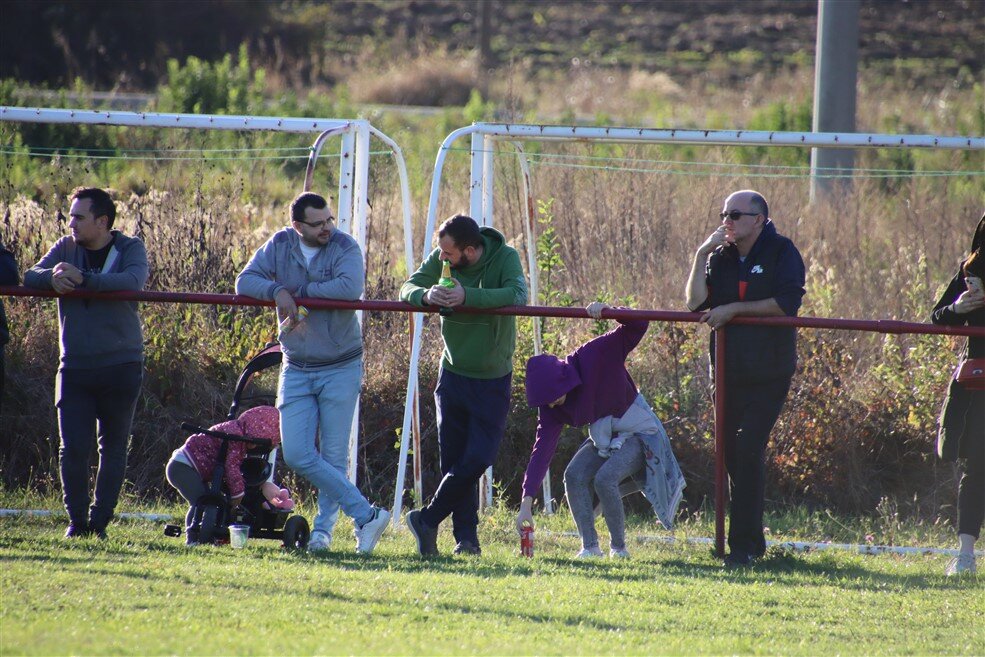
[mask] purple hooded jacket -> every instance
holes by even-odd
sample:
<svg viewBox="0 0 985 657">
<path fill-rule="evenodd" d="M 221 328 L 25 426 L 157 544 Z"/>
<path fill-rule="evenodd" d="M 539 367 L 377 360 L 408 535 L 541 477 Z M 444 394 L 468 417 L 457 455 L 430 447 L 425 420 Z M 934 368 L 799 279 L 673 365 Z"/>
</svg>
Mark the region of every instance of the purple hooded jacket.
<svg viewBox="0 0 985 657">
<path fill-rule="evenodd" d="M 648 328 L 649 321 L 618 320 L 621 325 L 609 332 L 584 344 L 562 360 L 550 354 L 537 355 L 528 360 L 526 372 L 526 391 L 528 403 L 539 410 L 536 437 L 522 486 L 523 496 L 534 496 L 539 490 L 557 447 L 563 426 L 584 426 L 606 416 L 621 417 L 629 408 L 639 393 L 625 366 L 626 357 L 640 342 Z M 566 394 L 565 403 L 552 408 L 547 405 Z"/>
</svg>

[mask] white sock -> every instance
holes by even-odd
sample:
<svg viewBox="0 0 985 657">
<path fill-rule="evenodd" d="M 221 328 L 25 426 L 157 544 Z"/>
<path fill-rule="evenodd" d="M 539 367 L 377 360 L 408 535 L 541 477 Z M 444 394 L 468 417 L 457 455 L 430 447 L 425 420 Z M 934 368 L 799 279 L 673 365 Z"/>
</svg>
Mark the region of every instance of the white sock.
<svg viewBox="0 0 985 657">
<path fill-rule="evenodd" d="M 959 542 L 959 552 L 967 554 L 974 554 L 974 545 L 976 541 L 975 537 L 969 534 L 958 534 Z"/>
</svg>

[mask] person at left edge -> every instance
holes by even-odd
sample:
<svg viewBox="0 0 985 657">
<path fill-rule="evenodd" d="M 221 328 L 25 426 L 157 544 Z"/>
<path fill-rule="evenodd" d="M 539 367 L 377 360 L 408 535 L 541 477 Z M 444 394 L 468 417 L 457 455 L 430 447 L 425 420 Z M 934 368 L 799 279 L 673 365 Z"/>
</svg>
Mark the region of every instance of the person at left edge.
<svg viewBox="0 0 985 657">
<path fill-rule="evenodd" d="M 13 254 L 0 242 L 0 285 L 17 285 L 19 281 L 18 268 Z M 0 298 L 0 407 L 1 409 L 4 390 L 4 382 L 5 372 L 4 367 L 5 347 L 9 340 L 9 331 L 3 302 Z"/>
<path fill-rule="evenodd" d="M 60 438 L 59 460 L 64 503 L 70 519 L 65 537 L 74 538 L 92 534 L 104 538 L 118 501 L 124 479 L 130 433 L 143 376 L 143 340 L 137 302 L 59 296 L 58 305 L 60 336 L 60 362 L 55 385 Z M 41 260 L 24 274 L 24 286 L 40 289 L 50 289 L 63 296 L 75 291 L 105 292 L 142 290 L 148 278 L 148 261 L 143 241 L 113 229 L 117 209 L 108 192 L 98 188 L 76 188 L 69 213 L 71 234 L 61 237 Z M 89 491 L 89 455 L 98 427 L 99 463 L 91 507 Z"/>
</svg>

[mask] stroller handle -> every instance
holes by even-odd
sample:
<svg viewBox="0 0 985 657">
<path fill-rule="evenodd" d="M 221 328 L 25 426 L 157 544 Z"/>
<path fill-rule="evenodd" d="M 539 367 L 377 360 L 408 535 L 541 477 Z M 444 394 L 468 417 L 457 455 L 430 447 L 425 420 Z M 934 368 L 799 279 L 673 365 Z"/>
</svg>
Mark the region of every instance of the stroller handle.
<svg viewBox="0 0 985 657">
<path fill-rule="evenodd" d="M 184 430 L 207 435 L 227 441 L 237 441 L 252 444 L 263 447 L 269 450 L 273 447 L 272 441 L 268 439 L 256 438 L 248 436 L 240 436 L 201 427 L 189 422 L 182 422 L 180 426 Z"/>
</svg>

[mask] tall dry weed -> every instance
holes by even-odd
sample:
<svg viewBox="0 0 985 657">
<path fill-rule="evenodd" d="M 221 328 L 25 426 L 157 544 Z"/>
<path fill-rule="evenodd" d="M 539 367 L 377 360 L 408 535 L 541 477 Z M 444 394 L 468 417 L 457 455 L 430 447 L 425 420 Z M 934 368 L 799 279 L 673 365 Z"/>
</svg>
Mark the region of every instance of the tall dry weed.
<svg viewBox="0 0 985 657">
<path fill-rule="evenodd" d="M 695 248 L 717 224 L 722 200 L 733 189 L 753 187 L 767 195 L 777 227 L 801 246 L 809 271 L 803 315 L 923 321 L 965 249 L 981 208 L 980 187 L 957 178 L 860 179 L 838 203 L 811 205 L 807 180 L 784 171 L 732 166 L 742 159 L 729 149 L 531 145 L 534 197 L 551 201 L 551 222 L 563 266 L 550 273 L 551 298 L 581 305 L 599 297 L 643 308 L 683 310 L 683 286 Z M 935 510 L 953 499 L 952 473 L 934 463 L 932 421 L 957 345 L 952 341 L 802 330 L 801 370 L 772 442 L 770 498 L 867 511 L 883 497 L 912 498 L 914 491 Z M 151 261 L 151 289 L 230 293 L 236 275 L 256 248 L 283 223 L 291 188 L 289 170 L 254 168 L 239 174 L 206 165 L 146 174 L 147 186 L 134 178 L 117 192 L 121 229 L 144 238 Z M 128 478 L 139 495 L 171 494 L 163 482 L 163 463 L 184 437 L 179 421 L 215 422 L 224 418 L 235 377 L 250 355 L 275 336 L 272 312 L 264 309 L 144 303 L 147 373 L 136 422 Z M 51 403 L 58 335 L 53 301 L 6 299 L 14 336 L 8 351 L 8 397 L 3 407 L 2 467 L 5 485 L 56 486 L 57 429 Z M 689 481 L 688 505 L 699 506 L 711 490 L 712 425 L 704 327 L 656 324 L 630 360 L 631 371 L 669 430 Z M 408 316 L 374 312 L 365 315 L 366 372 L 361 409 L 360 485 L 374 500 L 391 498 L 407 368 Z M 35 189 L 8 181 L 0 195 L 0 235 L 26 269 L 66 230 L 66 194 L 82 180 L 100 184 L 100 174 L 76 163 L 53 162 Z M 371 176 L 367 298 L 394 298 L 406 272 L 418 264 L 404 262 L 399 200 L 391 163 L 374 161 Z M 526 407 L 522 391 L 523 358 L 530 354 L 530 319 L 520 319 L 521 336 L 508 431 L 496 469 L 499 488 L 508 500 L 516 497 L 535 429 L 535 413 Z M 421 396 L 426 496 L 439 479 L 432 390 L 441 350 L 436 320 L 425 324 Z M 517 248 L 526 249 L 515 155 L 505 151 L 497 158 L 496 225 Z M 468 207 L 466 153 L 449 156 L 449 178 L 442 188 L 439 218 Z M 566 352 L 594 334 L 590 321 L 548 320 L 554 351 Z M 556 478 L 582 435 L 573 429 L 561 446 L 553 470 Z M 424 216 L 414 217 L 416 259 L 420 259 Z M 418 187 L 416 207 L 426 207 Z M 305 495 L 303 482 L 290 481 Z"/>
</svg>

